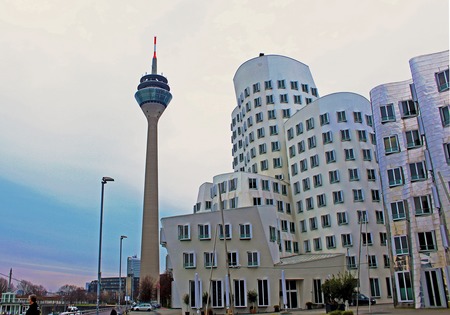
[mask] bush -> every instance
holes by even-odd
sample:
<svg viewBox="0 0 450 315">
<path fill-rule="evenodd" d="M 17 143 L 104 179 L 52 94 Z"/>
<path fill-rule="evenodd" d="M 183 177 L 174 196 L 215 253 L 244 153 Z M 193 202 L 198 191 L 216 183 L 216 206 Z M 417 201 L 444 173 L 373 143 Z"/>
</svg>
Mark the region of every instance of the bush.
<svg viewBox="0 0 450 315">
<path fill-rule="evenodd" d="M 342 315 L 342 311 L 338 310 L 335 310 L 329 313 L 331 315 Z"/>
<path fill-rule="evenodd" d="M 342 315 L 353 315 L 354 314 L 353 311 L 350 310 L 342 312 Z"/>
</svg>

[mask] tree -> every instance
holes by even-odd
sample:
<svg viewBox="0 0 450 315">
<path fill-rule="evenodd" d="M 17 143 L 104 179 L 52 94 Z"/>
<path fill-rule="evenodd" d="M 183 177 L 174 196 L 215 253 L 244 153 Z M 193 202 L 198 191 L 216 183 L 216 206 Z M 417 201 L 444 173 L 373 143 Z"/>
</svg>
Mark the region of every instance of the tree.
<svg viewBox="0 0 450 315">
<path fill-rule="evenodd" d="M 5 279 L 4 278 L 0 278 L 0 294 L 3 293 L 7 292 L 8 290 L 8 281 Z"/>
<path fill-rule="evenodd" d="M 160 276 L 160 293 L 161 305 L 165 307 L 170 307 L 171 299 L 171 291 L 173 278 L 172 274 L 168 271 L 165 272 L 165 273 Z"/>
<path fill-rule="evenodd" d="M 333 275 L 331 279 L 327 279 L 322 286 L 322 291 L 324 295 L 326 302 L 330 304 L 334 304 L 337 300 L 341 300 L 346 301 L 351 299 L 357 285 L 357 279 L 349 272 L 339 273 L 337 276 Z"/>
<path fill-rule="evenodd" d="M 256 290 L 249 290 L 247 293 L 247 297 L 249 302 L 252 303 L 251 311 L 252 310 L 256 309 L 254 305 L 257 300 L 258 295 Z"/>
<path fill-rule="evenodd" d="M 18 285 L 17 288 L 18 290 L 22 290 L 24 295 L 34 294 L 38 296 L 38 297 L 42 297 L 46 295 L 48 291 L 41 285 L 36 285 L 30 282 L 25 280 L 21 280 Z"/>
<path fill-rule="evenodd" d="M 150 302 L 150 301 L 155 299 L 156 295 L 156 283 L 155 279 L 150 276 L 146 276 L 142 279 L 140 279 L 139 288 L 139 300 L 142 302 Z"/>
<path fill-rule="evenodd" d="M 63 298 L 64 296 L 64 300 L 70 304 L 74 304 L 76 302 L 85 301 L 86 299 L 86 291 L 82 288 L 75 285 L 71 285 L 67 284 L 59 288 L 58 292 Z"/>
</svg>

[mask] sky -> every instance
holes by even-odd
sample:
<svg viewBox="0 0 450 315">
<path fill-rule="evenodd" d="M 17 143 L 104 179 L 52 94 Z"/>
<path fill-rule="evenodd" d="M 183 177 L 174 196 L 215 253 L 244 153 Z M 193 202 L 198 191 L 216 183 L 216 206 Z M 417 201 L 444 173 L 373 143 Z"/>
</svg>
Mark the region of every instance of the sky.
<svg viewBox="0 0 450 315">
<path fill-rule="evenodd" d="M 232 171 L 230 128 L 231 112 L 236 104 L 232 77 L 242 63 L 263 53 L 289 56 L 308 65 L 321 95 L 344 91 L 359 93 L 368 99 L 371 89 L 380 84 L 410 79 L 409 58 L 449 49 L 449 0 L 224 0 L 158 1 L 80 0 L 76 1 L 40 0 L 2 0 L 0 6 L 0 276 L 7 275 L 12 267 L 14 279 L 31 281 L 53 291 L 66 284 L 81 286 L 97 278 L 101 184 L 101 177 L 110 176 L 116 180 L 105 185 L 102 260 L 102 276 L 118 276 L 120 235 L 128 236 L 123 242 L 123 276 L 127 257 L 140 254 L 147 121 L 133 97 L 140 77 L 150 71 L 153 52 L 153 36 L 157 36 L 158 71 L 168 78 L 174 98 L 159 121 L 159 192 L 161 217 L 192 213 L 200 184 L 212 180 L 214 175 Z M 161 249 L 161 266 L 163 270 L 165 251 Z"/>
</svg>

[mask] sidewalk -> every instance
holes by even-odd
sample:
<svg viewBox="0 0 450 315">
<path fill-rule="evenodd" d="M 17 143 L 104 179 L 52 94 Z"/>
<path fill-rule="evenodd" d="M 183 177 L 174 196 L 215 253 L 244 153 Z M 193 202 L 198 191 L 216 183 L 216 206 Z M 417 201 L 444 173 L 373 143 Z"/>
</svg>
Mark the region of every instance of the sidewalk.
<svg viewBox="0 0 450 315">
<path fill-rule="evenodd" d="M 369 306 L 360 306 L 357 311 L 356 307 L 350 307 L 350 310 L 352 310 L 354 315 L 387 315 L 396 314 L 407 315 L 412 314 L 423 315 L 427 315 L 450 314 L 450 310 L 448 308 L 444 309 L 430 309 L 432 308 L 424 309 L 398 308 L 394 308 L 393 304 L 377 304 L 379 305 L 370 306 L 370 312 L 369 310 Z M 258 314 L 265 315 L 318 315 L 318 314 L 322 315 L 326 314 L 324 309 L 315 309 L 311 310 L 290 310 L 289 312 L 273 313 L 275 312 L 263 313 Z M 162 315 L 182 315 L 182 309 L 171 309 L 161 308 L 163 309 L 158 309 L 155 313 Z M 239 310 L 235 315 L 242 314 L 250 315 L 245 313 L 239 313 Z M 196 312 L 190 312 L 191 315 L 196 315 Z M 133 312 L 129 315 L 136 315 L 138 314 Z"/>
</svg>

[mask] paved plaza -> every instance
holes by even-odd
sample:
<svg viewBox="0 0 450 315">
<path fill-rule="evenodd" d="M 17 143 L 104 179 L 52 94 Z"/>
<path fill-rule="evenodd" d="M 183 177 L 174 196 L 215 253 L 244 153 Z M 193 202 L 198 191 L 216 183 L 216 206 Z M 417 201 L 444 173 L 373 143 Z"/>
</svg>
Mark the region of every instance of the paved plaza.
<svg viewBox="0 0 450 315">
<path fill-rule="evenodd" d="M 370 307 L 370 311 L 368 306 L 362 306 L 358 308 L 358 310 L 354 307 L 350 307 L 350 310 L 352 310 L 354 315 L 365 315 L 369 314 L 376 315 L 380 315 L 401 314 L 406 315 L 408 314 L 427 315 L 450 314 L 450 309 L 420 309 L 398 308 L 394 308 L 392 304 L 382 304 L 380 305 L 375 305 Z M 277 313 L 273 312 L 265 313 L 258 313 L 264 315 L 264 314 L 271 315 L 308 315 L 325 314 L 325 309 L 316 309 L 312 310 L 295 310 L 285 313 L 286 312 Z M 170 309 L 163 308 L 148 313 L 155 313 L 161 315 L 183 315 L 181 309 Z M 144 315 L 143 312 L 130 312 L 130 315 Z M 196 312 L 191 311 L 189 315 L 196 315 Z M 249 314 L 247 313 L 240 313 L 237 310 L 236 314 Z M 223 313 L 217 313 L 218 315 Z M 152 315 L 154 314 L 147 314 Z"/>
</svg>

